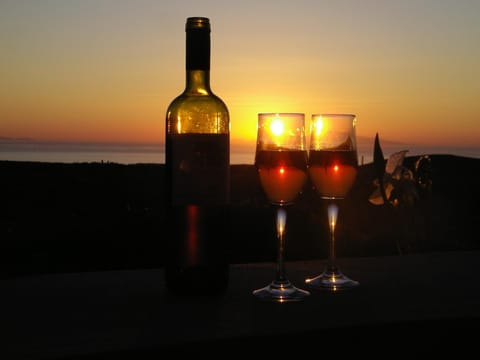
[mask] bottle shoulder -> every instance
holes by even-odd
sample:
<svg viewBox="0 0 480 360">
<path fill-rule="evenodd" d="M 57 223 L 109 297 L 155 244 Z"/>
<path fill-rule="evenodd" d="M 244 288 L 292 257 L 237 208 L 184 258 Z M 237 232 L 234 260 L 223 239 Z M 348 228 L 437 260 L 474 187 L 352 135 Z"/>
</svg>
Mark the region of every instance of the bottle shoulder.
<svg viewBox="0 0 480 360">
<path fill-rule="evenodd" d="M 180 103 L 187 102 L 217 102 L 227 108 L 226 104 L 221 97 L 212 92 L 190 92 L 184 91 L 173 99 L 171 104 L 182 102 Z"/>
<path fill-rule="evenodd" d="M 212 93 L 205 95 L 182 93 L 171 101 L 172 102 L 168 105 L 167 116 L 173 115 L 178 112 L 201 113 L 215 113 L 223 118 L 224 117 L 229 118 L 229 111 L 225 102 L 218 96 Z"/>
<path fill-rule="evenodd" d="M 174 99 L 167 108 L 166 121 L 167 133 L 204 133 L 227 134 L 230 132 L 230 120 L 228 108 L 223 100 L 214 94 L 204 95 L 193 95 L 183 93 Z"/>
</svg>

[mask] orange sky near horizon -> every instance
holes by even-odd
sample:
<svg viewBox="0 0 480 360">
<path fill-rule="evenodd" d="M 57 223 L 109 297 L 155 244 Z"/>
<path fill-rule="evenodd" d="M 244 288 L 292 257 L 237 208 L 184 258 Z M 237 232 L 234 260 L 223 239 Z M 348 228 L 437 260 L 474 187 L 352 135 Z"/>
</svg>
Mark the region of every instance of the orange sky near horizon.
<svg viewBox="0 0 480 360">
<path fill-rule="evenodd" d="M 187 16 L 208 16 L 212 24 L 211 82 L 213 91 L 225 101 L 230 111 L 232 145 L 255 143 L 257 113 L 262 112 L 304 112 L 308 123 L 312 113 L 329 112 L 355 113 L 358 117 L 357 135 L 372 138 L 378 132 L 383 139 L 426 145 L 480 146 L 480 70 L 480 25 L 478 18 L 480 2 L 464 0 L 392 1 L 366 1 L 342 0 L 336 2 L 311 0 L 258 2 L 250 0 L 238 4 L 227 1 L 179 1 L 169 4 L 145 0 L 135 1 L 4 1 L 0 3 L 0 47 L 4 50 L 0 62 L 0 137 L 22 138 L 27 137 L 39 140 L 108 142 L 164 142 L 165 114 L 169 102 L 183 90 L 185 79 L 184 49 L 185 45 L 184 23 Z"/>
</svg>

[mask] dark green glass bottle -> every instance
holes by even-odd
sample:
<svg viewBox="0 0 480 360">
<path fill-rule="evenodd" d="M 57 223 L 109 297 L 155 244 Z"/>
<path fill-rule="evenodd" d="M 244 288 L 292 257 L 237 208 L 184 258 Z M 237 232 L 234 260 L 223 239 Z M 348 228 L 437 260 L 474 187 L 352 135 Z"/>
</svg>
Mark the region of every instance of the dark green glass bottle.
<svg viewBox="0 0 480 360">
<path fill-rule="evenodd" d="M 229 112 L 225 103 L 213 93 L 210 87 L 210 20 L 204 17 L 188 17 L 186 23 L 186 86 L 184 91 L 172 101 L 168 107 L 166 117 L 166 146 L 167 232 L 165 260 L 165 278 L 167 287 L 171 292 L 179 294 L 221 294 L 227 289 L 229 277 L 229 250 L 230 162 L 230 125 Z"/>
</svg>

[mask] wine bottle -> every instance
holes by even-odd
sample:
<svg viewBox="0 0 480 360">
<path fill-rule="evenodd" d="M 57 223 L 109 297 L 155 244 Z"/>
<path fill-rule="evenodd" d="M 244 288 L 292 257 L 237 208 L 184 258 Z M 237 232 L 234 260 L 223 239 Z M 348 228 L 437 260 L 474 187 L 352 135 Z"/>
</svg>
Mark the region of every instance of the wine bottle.
<svg viewBox="0 0 480 360">
<path fill-rule="evenodd" d="M 212 92 L 210 85 L 210 61 L 211 45 L 210 34 L 211 30 L 209 17 L 189 17 L 186 21 L 186 85 L 184 91 L 171 102 L 166 112 L 166 146 L 165 150 L 167 219 L 166 248 L 164 265 L 166 286 L 169 291 L 178 294 L 222 294 L 228 288 L 229 272 L 229 251 L 230 161 L 230 122 L 228 109 L 223 100 Z"/>
</svg>

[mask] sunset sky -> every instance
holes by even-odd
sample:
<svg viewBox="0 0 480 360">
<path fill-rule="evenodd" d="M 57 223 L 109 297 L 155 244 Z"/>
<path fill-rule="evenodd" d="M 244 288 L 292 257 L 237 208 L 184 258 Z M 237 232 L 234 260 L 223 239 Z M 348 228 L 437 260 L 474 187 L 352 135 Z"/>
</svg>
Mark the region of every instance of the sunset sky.
<svg viewBox="0 0 480 360">
<path fill-rule="evenodd" d="M 0 137 L 26 137 L 42 140 L 121 142 L 164 142 L 166 108 L 170 101 L 182 91 L 185 83 L 185 19 L 190 16 L 210 17 L 212 28 L 211 84 L 213 91 L 225 101 L 230 111 L 232 145 L 255 143 L 257 112 L 304 112 L 308 121 L 314 112 L 349 112 L 358 115 L 357 135 L 373 138 L 377 132 L 385 139 L 409 143 L 478 146 L 480 140 L 480 0 L 300 0 L 244 1 L 84 0 L 0 0 Z"/>
</svg>

